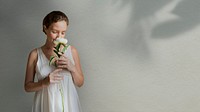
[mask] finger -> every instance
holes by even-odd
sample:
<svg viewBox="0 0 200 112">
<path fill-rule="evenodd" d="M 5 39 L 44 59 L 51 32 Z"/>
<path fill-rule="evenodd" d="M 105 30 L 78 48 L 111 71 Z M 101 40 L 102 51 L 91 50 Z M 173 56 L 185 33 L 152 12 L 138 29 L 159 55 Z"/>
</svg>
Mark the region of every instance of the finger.
<svg viewBox="0 0 200 112">
<path fill-rule="evenodd" d="M 61 69 L 57 69 L 53 71 L 54 74 L 59 72 L 63 70 Z"/>
<path fill-rule="evenodd" d="M 67 59 L 58 59 L 57 61 L 58 63 L 63 62 L 67 62 L 69 60 Z"/>
<path fill-rule="evenodd" d="M 53 79 L 52 78 L 51 83 L 57 83 L 61 81 L 59 80 Z"/>
<path fill-rule="evenodd" d="M 61 57 L 66 58 L 66 55 L 64 54 L 62 54 Z"/>
<path fill-rule="evenodd" d="M 60 61 L 56 64 L 59 65 L 66 65 L 68 63 L 65 61 Z"/>
<path fill-rule="evenodd" d="M 58 81 L 63 80 L 63 77 L 54 77 L 54 81 Z"/>
<path fill-rule="evenodd" d="M 63 75 L 55 75 L 54 78 L 63 78 Z"/>
<path fill-rule="evenodd" d="M 66 59 L 66 56 L 65 55 L 61 55 L 59 59 Z"/>
<path fill-rule="evenodd" d="M 57 64 L 62 64 L 67 62 L 67 60 L 61 60 L 63 59 L 59 60 L 58 59 Z"/>
<path fill-rule="evenodd" d="M 60 56 L 64 59 L 69 59 L 66 55 L 62 54 L 64 55 Z"/>
<path fill-rule="evenodd" d="M 63 75 L 55 75 L 57 76 L 53 76 L 51 80 L 51 82 L 55 82 L 63 80 L 64 76 L 63 78 Z"/>
<path fill-rule="evenodd" d="M 67 65 L 58 65 L 57 67 L 61 69 L 63 68 L 67 68 Z"/>
<path fill-rule="evenodd" d="M 59 59 L 58 57 L 58 60 L 63 60 L 65 58 L 61 55 Z"/>
<path fill-rule="evenodd" d="M 56 81 L 52 81 L 52 83 L 60 83 L 60 81 L 54 80 Z"/>
</svg>

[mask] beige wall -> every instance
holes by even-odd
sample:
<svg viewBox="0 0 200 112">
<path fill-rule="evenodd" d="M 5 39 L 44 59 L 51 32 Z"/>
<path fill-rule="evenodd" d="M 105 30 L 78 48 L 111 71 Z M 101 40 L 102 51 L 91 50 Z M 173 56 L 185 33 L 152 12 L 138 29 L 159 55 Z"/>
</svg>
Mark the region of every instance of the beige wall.
<svg viewBox="0 0 200 112">
<path fill-rule="evenodd" d="M 25 93 L 23 89 L 23 85 L 27 56 L 30 50 L 40 46 L 45 40 L 45 36 L 42 32 L 41 23 L 44 16 L 49 12 L 53 10 L 60 10 L 64 12 L 69 16 L 70 22 L 70 27 L 67 36 L 69 40 L 70 44 L 74 45 L 78 49 L 85 77 L 85 82 L 84 86 L 78 89 L 82 107 L 84 112 L 200 112 L 200 79 L 199 75 L 200 71 L 199 67 L 200 65 L 199 57 L 200 41 L 200 13 L 200 1 L 196 0 L 81 0 L 53 0 L 28 2 L 24 0 L 19 1 L 13 0 L 2 1 L 0 8 L 0 18 L 1 50 L 0 57 L 1 61 L 0 68 L 0 98 L 1 96 L 0 107 L 2 112 L 30 112 L 34 93 Z"/>
</svg>

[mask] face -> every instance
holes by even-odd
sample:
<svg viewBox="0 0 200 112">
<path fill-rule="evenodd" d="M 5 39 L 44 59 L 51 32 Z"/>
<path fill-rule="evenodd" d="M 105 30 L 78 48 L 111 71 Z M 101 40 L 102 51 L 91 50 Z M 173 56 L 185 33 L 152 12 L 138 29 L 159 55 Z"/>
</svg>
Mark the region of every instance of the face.
<svg viewBox="0 0 200 112">
<path fill-rule="evenodd" d="M 45 28 L 45 32 L 47 36 L 47 42 L 48 42 L 53 44 L 53 41 L 57 38 L 64 38 L 67 30 L 67 25 L 66 21 L 57 21 L 59 22 L 53 23 L 48 27 L 50 28 Z"/>
</svg>

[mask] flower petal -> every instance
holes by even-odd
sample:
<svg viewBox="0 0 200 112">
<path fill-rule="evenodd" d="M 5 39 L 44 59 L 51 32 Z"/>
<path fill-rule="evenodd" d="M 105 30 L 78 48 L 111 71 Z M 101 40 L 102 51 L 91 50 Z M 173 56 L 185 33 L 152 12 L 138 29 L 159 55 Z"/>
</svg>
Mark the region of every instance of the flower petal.
<svg viewBox="0 0 200 112">
<path fill-rule="evenodd" d="M 67 44 L 68 40 L 64 38 L 60 38 L 62 37 L 58 38 L 53 42 L 57 45 L 59 43 L 63 43 L 65 46 Z"/>
</svg>

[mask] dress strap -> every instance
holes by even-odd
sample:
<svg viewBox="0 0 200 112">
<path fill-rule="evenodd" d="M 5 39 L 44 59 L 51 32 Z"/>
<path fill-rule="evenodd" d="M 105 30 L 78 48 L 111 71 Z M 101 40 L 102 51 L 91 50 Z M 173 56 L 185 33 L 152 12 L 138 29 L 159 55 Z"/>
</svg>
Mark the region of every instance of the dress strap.
<svg viewBox="0 0 200 112">
<path fill-rule="evenodd" d="M 41 48 L 37 48 L 37 50 L 38 62 L 41 60 Z"/>
<path fill-rule="evenodd" d="M 72 53 L 71 46 L 71 45 L 67 48 L 66 55 L 70 60 L 71 60 L 73 64 L 75 64 Z"/>
<path fill-rule="evenodd" d="M 41 67 L 41 63 L 43 62 L 42 57 L 42 53 L 41 49 L 42 51 L 41 47 L 39 48 L 37 48 L 37 55 L 38 57 L 37 62 L 37 66 L 39 70 Z"/>
</svg>

